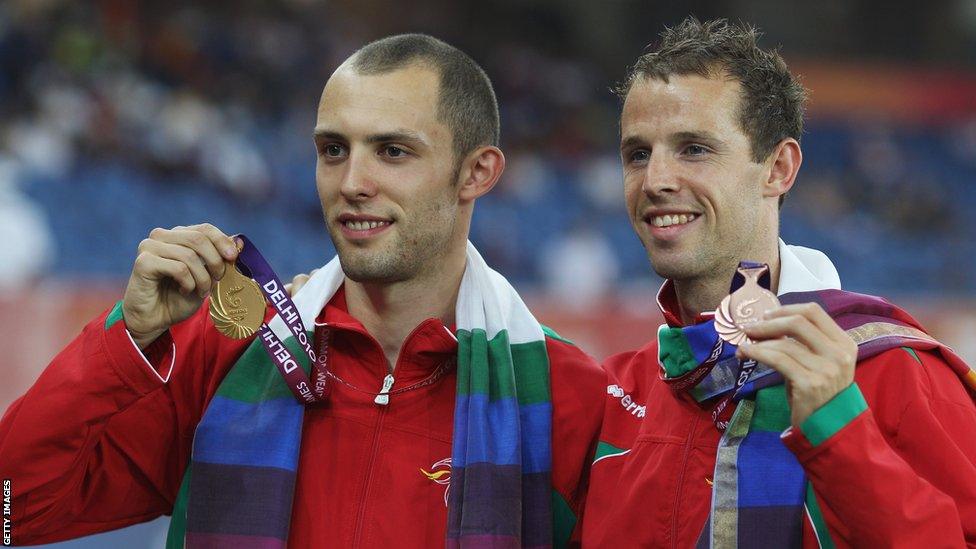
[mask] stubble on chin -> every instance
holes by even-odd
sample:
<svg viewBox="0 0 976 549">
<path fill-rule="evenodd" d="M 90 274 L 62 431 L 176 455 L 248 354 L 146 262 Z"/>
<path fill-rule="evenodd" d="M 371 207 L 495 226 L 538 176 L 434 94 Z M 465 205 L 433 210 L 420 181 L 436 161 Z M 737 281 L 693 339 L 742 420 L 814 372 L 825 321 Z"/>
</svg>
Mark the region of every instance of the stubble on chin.
<svg viewBox="0 0 976 549">
<path fill-rule="evenodd" d="M 359 283 L 393 283 L 408 279 L 411 275 L 410 261 L 398 250 L 364 250 L 349 246 L 348 248 L 337 247 L 341 267 L 345 275 L 352 280 Z"/>
</svg>

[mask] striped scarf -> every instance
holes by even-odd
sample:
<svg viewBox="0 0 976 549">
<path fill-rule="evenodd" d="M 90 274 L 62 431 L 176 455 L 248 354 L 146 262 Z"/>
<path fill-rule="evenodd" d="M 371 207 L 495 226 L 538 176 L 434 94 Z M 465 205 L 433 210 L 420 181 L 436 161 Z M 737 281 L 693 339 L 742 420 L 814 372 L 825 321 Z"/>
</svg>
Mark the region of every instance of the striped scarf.
<svg viewBox="0 0 976 549">
<path fill-rule="evenodd" d="M 834 547 L 810 484 L 796 458 L 780 440 L 780 434 L 792 424 L 782 375 L 761 363 L 734 398 L 739 403 L 719 443 L 715 466 L 711 513 L 698 542 L 698 547 L 802 547 L 802 516 L 808 513 L 821 547 Z M 956 372 L 972 392 L 976 395 L 976 373 L 949 349 L 928 335 L 908 313 L 880 298 L 833 289 L 808 292 L 797 292 L 778 296 L 782 304 L 817 302 L 858 344 L 858 362 L 897 347 L 919 350 L 934 350 Z M 660 365 L 665 379 L 680 378 L 708 359 L 718 339 L 713 320 L 699 324 L 683 328 L 660 327 L 658 336 Z M 734 388 L 739 366 L 734 346 L 726 344 L 708 375 L 693 387 L 683 389 L 699 403 L 726 394 Z"/>
<path fill-rule="evenodd" d="M 553 543 L 553 524 L 551 476 L 551 428 L 552 415 L 546 333 L 505 278 L 490 268 L 469 242 L 466 268 L 460 287 L 456 310 L 458 362 L 446 547 L 550 547 Z M 176 500 L 167 544 L 167 548 L 279 548 L 286 547 L 305 407 L 294 398 L 259 341 L 253 342 L 224 378 L 196 430 L 191 459 Z M 318 271 L 294 298 L 299 313 L 308 327 L 345 280 L 337 257 Z M 269 325 L 308 371 L 308 360 L 279 317 Z"/>
</svg>

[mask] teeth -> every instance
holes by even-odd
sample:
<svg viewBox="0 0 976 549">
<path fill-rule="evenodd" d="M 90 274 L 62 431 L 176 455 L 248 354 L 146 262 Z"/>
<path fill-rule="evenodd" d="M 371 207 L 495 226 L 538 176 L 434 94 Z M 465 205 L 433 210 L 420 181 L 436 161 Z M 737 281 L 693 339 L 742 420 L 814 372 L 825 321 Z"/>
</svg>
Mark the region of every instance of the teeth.
<svg viewBox="0 0 976 549">
<path fill-rule="evenodd" d="M 382 226 L 388 225 L 390 223 L 386 221 L 347 221 L 343 224 L 348 228 L 357 231 L 363 231 L 376 228 Z"/>
<path fill-rule="evenodd" d="M 666 227 L 674 225 L 683 224 L 690 222 L 697 218 L 696 214 L 676 214 L 672 215 L 653 216 L 652 223 L 655 227 Z"/>
</svg>

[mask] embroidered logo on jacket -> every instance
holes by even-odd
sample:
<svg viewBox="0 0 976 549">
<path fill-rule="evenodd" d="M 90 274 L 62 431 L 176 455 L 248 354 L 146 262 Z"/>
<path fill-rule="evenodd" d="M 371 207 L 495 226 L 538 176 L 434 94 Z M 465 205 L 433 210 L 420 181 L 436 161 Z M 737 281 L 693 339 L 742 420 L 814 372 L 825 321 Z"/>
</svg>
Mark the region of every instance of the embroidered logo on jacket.
<svg viewBox="0 0 976 549">
<path fill-rule="evenodd" d="M 637 418 L 643 418 L 646 414 L 646 406 L 637 404 L 633 399 L 630 394 L 627 394 L 623 388 L 615 384 L 607 386 L 607 394 L 614 398 L 620 399 L 619 402 L 623 408 Z"/>
<path fill-rule="evenodd" d="M 430 472 L 420 468 L 420 472 L 430 480 L 437 484 L 446 486 L 444 496 L 445 507 L 447 507 L 450 487 L 451 469 L 452 459 L 449 457 L 436 462 L 431 467 Z"/>
</svg>

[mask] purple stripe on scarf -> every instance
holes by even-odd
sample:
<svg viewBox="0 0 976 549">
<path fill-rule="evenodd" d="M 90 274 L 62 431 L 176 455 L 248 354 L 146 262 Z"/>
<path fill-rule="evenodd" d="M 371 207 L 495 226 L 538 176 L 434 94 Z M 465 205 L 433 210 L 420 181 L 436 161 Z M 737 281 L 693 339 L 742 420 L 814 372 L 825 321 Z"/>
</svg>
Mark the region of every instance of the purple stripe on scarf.
<svg viewBox="0 0 976 549">
<path fill-rule="evenodd" d="M 492 535 L 471 535 L 464 537 L 463 542 L 464 549 L 523 549 L 526 547 L 519 543 L 518 538 L 512 536 Z M 448 549 L 460 549 L 462 546 L 462 542 L 456 539 L 448 538 L 444 547 Z"/>
<path fill-rule="evenodd" d="M 521 538 L 525 545 L 544 545 L 551 542 L 552 520 L 550 506 L 551 496 L 551 474 L 547 472 L 522 475 L 518 466 L 501 466 L 485 463 L 478 463 L 461 468 L 452 468 L 450 499 L 448 514 L 448 539 L 456 539 L 462 535 L 466 541 L 473 535 L 488 534 Z M 512 526 L 510 530 L 497 530 L 499 525 Z M 513 531 L 521 525 L 522 532 Z M 459 520 L 458 511 L 463 512 Z"/>
<path fill-rule="evenodd" d="M 859 362 L 896 347 L 906 346 L 918 350 L 926 350 L 935 349 L 940 346 L 937 341 L 930 342 L 913 338 L 908 338 L 903 336 L 893 335 L 891 336 L 883 337 L 858 346 L 858 355 L 857 359 Z"/>
<path fill-rule="evenodd" d="M 295 478 L 295 472 L 276 468 L 211 464 L 203 462 L 193 462 L 190 482 L 190 496 L 187 517 L 187 532 L 214 534 L 221 533 L 251 536 L 261 536 L 286 540 L 290 521 Z"/>
<path fill-rule="evenodd" d="M 873 313 L 848 313 L 840 317 L 836 317 L 835 320 L 842 329 L 849 330 L 868 323 L 880 321 L 891 324 L 906 327 L 912 327 L 911 325 L 893 318 L 881 316 Z"/>
<path fill-rule="evenodd" d="M 820 305 L 834 317 L 846 314 L 853 310 L 862 313 L 886 317 L 891 317 L 896 308 L 880 297 L 832 289 L 804 292 L 795 292 L 779 296 L 780 302 L 784 304 L 791 304 L 812 302 Z"/>
<path fill-rule="evenodd" d="M 802 522 L 804 518 L 804 508 L 802 504 L 798 505 L 755 507 L 740 507 L 738 513 L 737 548 L 742 549 L 763 549 L 772 547 L 785 549 L 802 547 Z"/>
<path fill-rule="evenodd" d="M 186 533 L 186 549 L 283 549 L 286 545 L 284 540 L 269 537 L 219 534 Z"/>
</svg>

